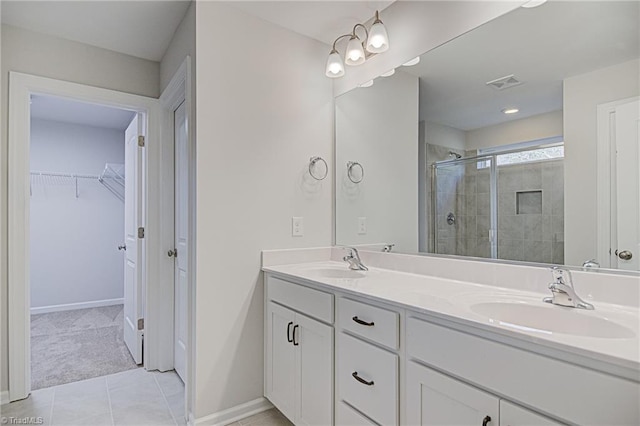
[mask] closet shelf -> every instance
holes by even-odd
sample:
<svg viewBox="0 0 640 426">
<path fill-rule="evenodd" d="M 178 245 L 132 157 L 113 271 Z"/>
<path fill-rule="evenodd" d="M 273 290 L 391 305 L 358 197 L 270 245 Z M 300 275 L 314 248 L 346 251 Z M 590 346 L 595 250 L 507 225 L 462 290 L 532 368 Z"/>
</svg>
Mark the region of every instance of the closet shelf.
<svg viewBox="0 0 640 426">
<path fill-rule="evenodd" d="M 124 164 L 110 163 L 106 163 L 103 172 L 98 178 L 99 182 L 117 198 L 124 202 L 125 190 L 125 169 Z"/>
</svg>

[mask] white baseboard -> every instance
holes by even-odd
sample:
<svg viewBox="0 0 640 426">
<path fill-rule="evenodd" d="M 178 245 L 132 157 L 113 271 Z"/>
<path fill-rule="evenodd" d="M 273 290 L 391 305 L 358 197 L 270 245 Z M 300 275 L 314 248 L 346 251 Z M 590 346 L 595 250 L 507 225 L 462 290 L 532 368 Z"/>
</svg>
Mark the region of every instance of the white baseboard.
<svg viewBox="0 0 640 426">
<path fill-rule="evenodd" d="M 273 406 L 266 398 L 262 397 L 204 417 L 202 417 L 194 420 L 190 415 L 189 424 L 195 426 L 207 425 L 208 426 L 224 426 L 245 418 L 273 408 Z"/>
<path fill-rule="evenodd" d="M 3 405 L 9 403 L 9 392 L 7 391 L 3 391 L 1 392 L 0 393 L 0 405 Z"/>
<path fill-rule="evenodd" d="M 77 303 L 57 305 L 46 306 L 42 307 L 33 307 L 29 310 L 31 314 L 38 314 L 71 310 L 99 307 L 123 304 L 124 300 L 122 297 L 118 299 L 111 299 Z"/>
</svg>

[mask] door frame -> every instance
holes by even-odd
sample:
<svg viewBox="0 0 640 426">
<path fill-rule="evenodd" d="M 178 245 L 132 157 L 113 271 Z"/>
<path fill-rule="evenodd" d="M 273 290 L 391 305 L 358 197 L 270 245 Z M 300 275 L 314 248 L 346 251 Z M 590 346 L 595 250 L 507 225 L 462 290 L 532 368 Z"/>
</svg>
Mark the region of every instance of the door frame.
<svg viewBox="0 0 640 426">
<path fill-rule="evenodd" d="M 181 103 L 185 102 L 188 154 L 188 186 L 187 203 L 188 207 L 187 222 L 188 246 L 189 254 L 187 292 L 187 337 L 186 360 L 185 397 L 185 419 L 193 419 L 195 392 L 194 368 L 195 364 L 195 290 L 196 214 L 195 209 L 196 201 L 196 159 L 193 93 L 192 70 L 191 58 L 188 54 L 159 98 L 163 108 L 163 133 L 168 136 L 169 141 L 163 145 L 163 164 L 166 170 L 171 169 L 171 175 L 164 184 L 164 188 L 171 188 L 171 195 L 168 190 L 163 193 L 167 197 L 163 202 L 163 209 L 170 213 L 165 216 L 172 221 L 166 224 L 174 231 L 175 224 L 174 217 L 174 182 L 174 158 L 175 154 L 174 143 L 174 113 Z M 175 326 L 174 315 L 174 273 L 175 263 L 171 259 L 171 269 L 166 272 L 166 277 L 170 275 L 172 284 L 171 299 L 170 315 L 172 333 L 170 342 L 171 348 L 170 355 L 173 363 Z M 166 242 L 167 250 L 174 248 L 174 232 Z"/>
<path fill-rule="evenodd" d="M 614 188 L 615 182 L 612 175 L 617 171 L 612 167 L 613 151 L 615 147 L 612 140 L 612 127 L 611 116 L 615 111 L 616 107 L 627 103 L 640 101 L 640 97 L 635 96 L 597 105 L 597 188 L 596 192 L 597 206 L 596 260 L 600 263 L 600 268 L 617 268 L 617 264 L 612 266 L 613 257 L 610 251 L 617 243 L 617 237 L 613 231 L 616 227 L 616 217 L 614 209 L 616 205 Z"/>
<path fill-rule="evenodd" d="M 30 253 L 29 242 L 30 198 L 29 194 L 30 152 L 30 94 L 48 95 L 120 108 L 143 113 L 146 117 L 145 194 L 145 237 L 142 241 L 146 254 L 143 263 L 143 287 L 145 302 L 145 348 L 143 360 L 145 368 L 149 370 L 172 368 L 172 359 L 167 357 L 168 351 L 161 336 L 172 333 L 163 319 L 166 306 L 173 304 L 173 296 L 169 301 L 167 296 L 173 284 L 163 272 L 167 267 L 168 259 L 161 243 L 165 233 L 174 231 L 165 227 L 165 211 L 161 208 L 163 196 L 162 180 L 166 180 L 167 171 L 163 167 L 161 153 L 166 140 L 163 136 L 161 107 L 157 99 L 76 83 L 10 71 L 9 75 L 8 162 L 8 310 L 9 400 L 13 401 L 26 398 L 31 390 L 30 339 Z"/>
</svg>

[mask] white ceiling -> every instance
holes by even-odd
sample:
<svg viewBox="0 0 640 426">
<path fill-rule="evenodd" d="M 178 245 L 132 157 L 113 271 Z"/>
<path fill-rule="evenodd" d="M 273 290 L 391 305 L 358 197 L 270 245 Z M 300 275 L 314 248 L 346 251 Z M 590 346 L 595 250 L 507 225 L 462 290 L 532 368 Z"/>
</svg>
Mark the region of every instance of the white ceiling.
<svg viewBox="0 0 640 426">
<path fill-rule="evenodd" d="M 32 95 L 31 102 L 31 117 L 41 119 L 106 128 L 116 129 L 124 131 L 132 120 L 135 112 L 109 107 L 81 102 L 57 97 L 41 95 Z"/>
<path fill-rule="evenodd" d="M 168 1 L 107 0 L 99 1 L 12 1 L 2 0 L 2 23 L 99 47 L 154 61 L 160 61 L 164 54 L 177 28 L 190 4 L 190 0 Z"/>
<path fill-rule="evenodd" d="M 394 2 L 394 0 L 383 0 L 379 1 L 238 1 L 231 4 L 247 13 L 306 36 L 331 45 L 337 37 L 350 32 L 356 23 L 363 23 L 373 18 L 377 9 L 381 11 Z"/>
<path fill-rule="evenodd" d="M 555 110 L 562 109 L 562 79 L 640 57 L 640 2 L 621 1 L 577 2 L 551 1 L 537 8 L 530 9 L 520 8 L 494 20 L 446 44 L 423 55 L 419 65 L 402 69 L 421 78 L 420 91 L 421 118 L 464 130 L 470 130 Z M 484 83 L 513 73 L 525 84 L 498 92 Z M 520 108 L 520 113 L 507 116 L 500 111 L 511 106 Z"/>
</svg>

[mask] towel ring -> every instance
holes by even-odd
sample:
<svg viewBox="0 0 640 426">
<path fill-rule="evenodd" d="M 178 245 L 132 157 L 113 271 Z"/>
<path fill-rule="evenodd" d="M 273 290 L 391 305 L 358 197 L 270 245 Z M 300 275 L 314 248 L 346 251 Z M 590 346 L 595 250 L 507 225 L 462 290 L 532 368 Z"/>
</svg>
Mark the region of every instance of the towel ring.
<svg viewBox="0 0 640 426">
<path fill-rule="evenodd" d="M 308 167 L 309 173 L 313 178 L 319 181 L 324 179 L 327 177 L 328 171 L 328 166 L 326 162 L 322 157 L 316 156 L 310 158 L 310 162 Z M 324 174 L 321 176 L 316 175 L 313 171 L 315 169 L 315 165 L 319 162 L 320 162 L 324 163 L 325 169 Z"/>
<path fill-rule="evenodd" d="M 364 177 L 364 169 L 362 165 L 360 163 L 352 161 L 348 161 L 350 162 L 347 162 L 347 175 L 350 181 L 357 184 L 361 182 L 363 182 L 362 181 Z M 355 167 L 359 167 L 361 171 L 360 175 L 360 179 L 354 179 L 353 174 L 353 168 Z"/>
</svg>

